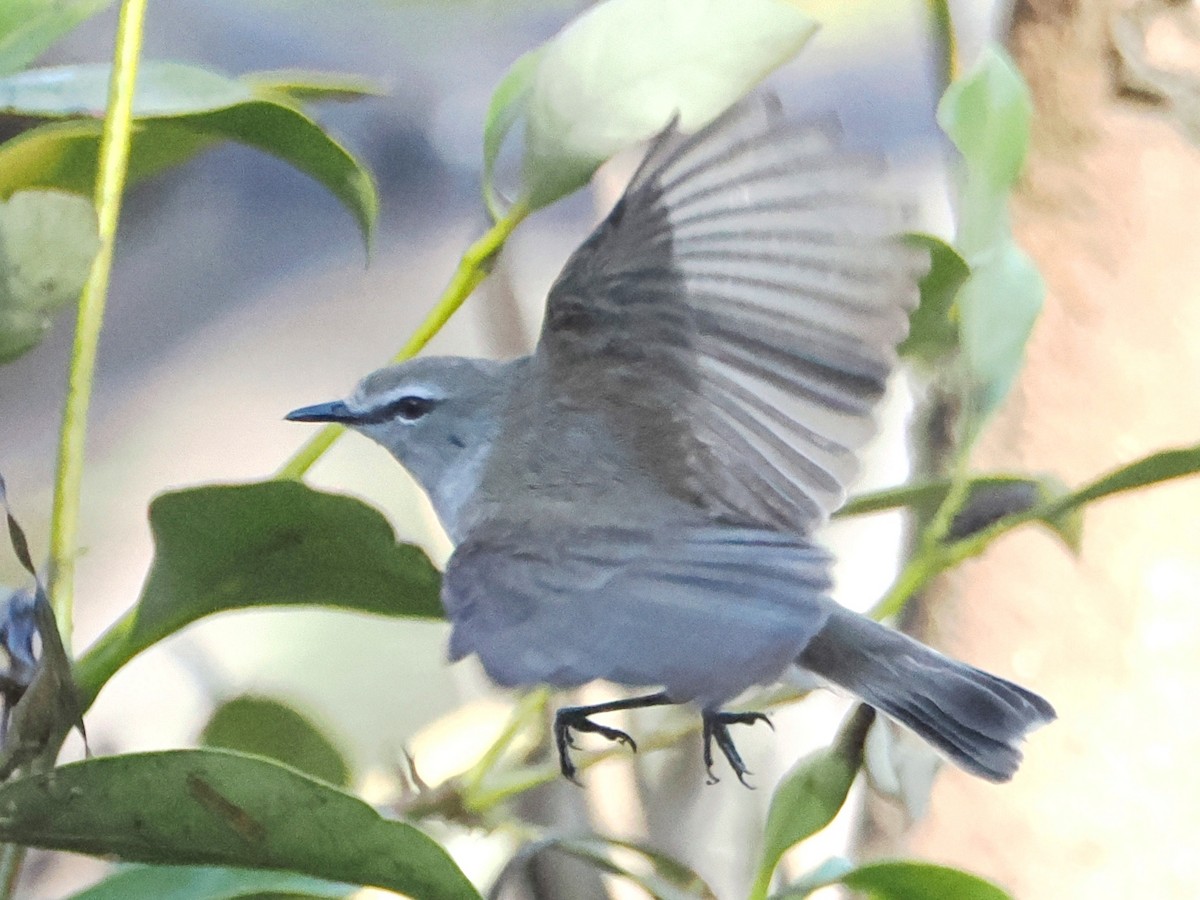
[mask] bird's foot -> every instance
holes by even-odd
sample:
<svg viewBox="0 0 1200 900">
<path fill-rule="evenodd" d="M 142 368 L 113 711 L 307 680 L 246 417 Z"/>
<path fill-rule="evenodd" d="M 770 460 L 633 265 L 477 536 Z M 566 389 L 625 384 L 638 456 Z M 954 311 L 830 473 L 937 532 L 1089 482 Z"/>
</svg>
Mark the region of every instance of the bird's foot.
<svg viewBox="0 0 1200 900">
<path fill-rule="evenodd" d="M 557 710 L 553 729 L 562 773 L 568 780 L 580 784 L 576 777 L 577 769 L 570 757 L 570 749 L 577 747 L 572 734 L 578 732 L 595 733 L 608 740 L 626 745 L 636 753 L 637 744 L 630 735 L 618 729 L 604 726 L 594 722 L 588 717 L 591 713 L 599 711 L 594 707 L 567 707 Z"/>
<path fill-rule="evenodd" d="M 708 784 L 716 784 L 719 780 L 712 770 L 714 761 L 712 747 L 714 741 L 743 785 L 748 788 L 753 789 L 744 776 L 751 774 L 739 754 L 727 727 L 732 724 L 751 725 L 761 721 L 773 729 L 773 725 L 765 714 L 758 712 L 738 713 L 706 710 L 702 713 L 703 719 L 703 757 L 708 773 Z"/>
</svg>

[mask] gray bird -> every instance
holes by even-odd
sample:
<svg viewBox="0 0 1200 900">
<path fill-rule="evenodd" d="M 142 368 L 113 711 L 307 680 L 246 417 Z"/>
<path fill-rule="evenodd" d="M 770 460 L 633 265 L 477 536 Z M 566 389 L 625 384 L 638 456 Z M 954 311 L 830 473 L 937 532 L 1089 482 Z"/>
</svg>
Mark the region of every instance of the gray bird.
<svg viewBox="0 0 1200 900">
<path fill-rule="evenodd" d="M 967 770 L 994 782 L 1011 779 L 1021 760 L 1020 742 L 1028 731 L 1056 717 L 1050 704 L 1025 688 L 948 658 L 829 599 L 831 556 L 811 536 L 843 499 L 906 326 L 927 260 L 894 239 L 900 216 L 875 187 L 878 164 L 840 151 L 835 126 L 787 122 L 772 96 L 744 100 L 689 139 L 670 126 L 657 138 L 613 211 L 569 260 L 550 292 L 540 340 L 533 355 L 505 362 L 425 357 L 366 376 L 349 399 L 294 410 L 291 421 L 343 423 L 385 446 L 424 487 L 454 544 L 442 587 L 453 661 L 475 653 L 497 684 L 575 687 L 597 679 L 658 691 L 642 697 L 558 711 L 554 728 L 563 774 L 573 779 L 572 733 L 590 732 L 637 747 L 627 733 L 593 722 L 596 713 L 659 704 L 693 703 L 704 717 L 704 759 L 712 775 L 714 741 L 741 780 L 747 771 L 729 735 L 729 725 L 766 720 L 760 713 L 727 713 L 721 707 L 750 686 L 772 683 L 794 664 L 905 724 Z"/>
</svg>

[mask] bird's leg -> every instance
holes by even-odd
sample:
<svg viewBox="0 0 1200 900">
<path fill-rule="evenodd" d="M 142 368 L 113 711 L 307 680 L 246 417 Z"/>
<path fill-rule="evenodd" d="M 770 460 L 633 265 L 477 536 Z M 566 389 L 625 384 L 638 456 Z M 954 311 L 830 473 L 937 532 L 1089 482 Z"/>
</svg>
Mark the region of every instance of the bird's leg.
<svg viewBox="0 0 1200 900">
<path fill-rule="evenodd" d="M 773 725 L 765 714 L 758 712 L 738 713 L 706 710 L 702 712 L 703 720 L 703 757 L 708 773 L 708 784 L 716 784 L 719 780 L 712 770 L 714 761 L 711 747 L 714 741 L 743 785 L 748 788 L 753 788 L 745 779 L 745 775 L 751 774 L 739 754 L 727 727 L 732 724 L 744 724 L 749 725 L 761 721 L 773 729 Z"/>
<path fill-rule="evenodd" d="M 637 750 L 636 742 L 626 733 L 617 729 L 600 725 L 588 718 L 595 714 L 674 703 L 664 691 L 653 694 L 588 706 L 567 707 L 559 709 L 555 716 L 554 733 L 562 774 L 570 780 L 578 784 L 575 766 L 570 758 L 569 749 L 577 746 L 572 737 L 572 732 L 586 732 L 598 734 L 606 739 L 628 745 L 633 751 Z"/>
</svg>

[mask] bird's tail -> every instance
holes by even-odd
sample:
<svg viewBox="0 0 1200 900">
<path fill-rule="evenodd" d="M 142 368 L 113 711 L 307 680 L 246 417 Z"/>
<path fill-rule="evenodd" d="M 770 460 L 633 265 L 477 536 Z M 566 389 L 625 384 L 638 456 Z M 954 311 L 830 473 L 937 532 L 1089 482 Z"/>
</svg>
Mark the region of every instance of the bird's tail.
<svg viewBox="0 0 1200 900">
<path fill-rule="evenodd" d="M 849 610 L 838 608 L 797 659 L 797 664 L 847 691 L 913 730 L 966 770 L 996 783 L 1011 780 L 1023 757 L 1019 745 L 1028 731 L 1057 718 L 1054 708 L 1041 697 L 1013 683 L 947 657 L 906 636 Z"/>
</svg>

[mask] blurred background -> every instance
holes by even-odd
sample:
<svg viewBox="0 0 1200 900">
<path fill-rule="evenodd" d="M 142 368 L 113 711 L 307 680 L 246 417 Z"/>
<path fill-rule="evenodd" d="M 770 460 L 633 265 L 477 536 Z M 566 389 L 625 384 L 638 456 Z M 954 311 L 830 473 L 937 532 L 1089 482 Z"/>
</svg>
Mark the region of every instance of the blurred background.
<svg viewBox="0 0 1200 900">
<path fill-rule="evenodd" d="M 193 484 L 261 479 L 275 471 L 311 432 L 280 417 L 291 408 L 344 395 L 358 378 L 390 357 L 424 315 L 486 219 L 479 198 L 482 121 L 493 86 L 514 59 L 555 32 L 587 4 L 548 0 L 431 2 L 259 0 L 156 0 L 151 6 L 144 57 L 194 62 L 232 73 L 298 67 L 362 74 L 387 89 L 382 97 L 318 107 L 316 116 L 375 172 L 382 199 L 381 223 L 369 267 L 353 220 L 326 191 L 279 161 L 242 147 L 224 146 L 133 190 L 125 207 L 93 409 L 78 586 L 76 647 L 84 648 L 137 597 L 152 552 L 144 510 L 157 492 Z M 927 635 L 962 657 L 1048 694 L 1063 720 L 1032 739 L 1028 764 L 1011 787 L 993 787 L 947 768 L 936 777 L 928 813 L 913 827 L 922 800 L 859 802 L 791 868 L 797 873 L 856 842 L 881 855 L 914 854 L 993 877 L 1019 897 L 1194 897 L 1200 792 L 1193 766 L 1200 735 L 1188 704 L 1200 675 L 1194 654 L 1200 627 L 1192 596 L 1200 569 L 1196 488 L 1185 482 L 1092 510 L 1079 560 L 1040 533 L 1014 536 L 949 579 L 923 620 Z M 1113 3 L 953 3 L 964 64 L 990 34 L 1008 35 L 1038 101 L 1034 157 L 1015 209 L 1019 237 L 1043 269 L 1051 290 L 1020 386 L 981 447 L 979 465 L 1055 473 L 1071 485 L 1157 448 L 1196 441 L 1200 263 L 1193 246 L 1200 200 L 1197 153 L 1157 109 L 1124 103 L 1112 81 L 1106 24 Z M 284 700 L 322 724 L 348 757 L 368 798 L 386 796 L 407 747 L 427 782 L 462 770 L 504 722 L 512 698 L 488 688 L 474 663 L 445 664 L 446 626 L 292 609 L 220 614 L 140 656 L 110 681 L 87 719 L 96 754 L 192 745 L 214 705 L 246 691 Z M 558 783 L 521 798 L 523 819 L 642 838 L 692 864 L 724 899 L 745 890 L 772 785 L 804 752 L 828 742 L 846 703 L 826 693 L 775 714 L 776 734 L 748 732 L 738 741 L 761 790 L 747 793 L 731 778 L 705 788 L 697 742 L 587 771 L 587 791 Z M 947 234 L 946 147 L 932 115 L 940 89 L 925 2 L 834 2 L 803 3 L 827 26 L 773 81 L 793 115 L 836 110 L 852 145 L 881 149 L 908 190 L 921 228 Z M 532 348 L 546 290 L 564 260 L 620 191 L 620 175 L 602 173 L 596 187 L 539 213 L 518 230 L 491 280 L 436 339 L 429 351 L 508 357 Z M 0 371 L 0 467 L 35 546 L 44 549 L 71 322 L 64 316 L 41 347 Z M 349 437 L 316 466 L 311 483 L 361 496 L 388 513 L 401 539 L 420 542 L 441 560 L 449 550 L 420 495 L 383 450 Z M 881 517 L 830 529 L 839 554 L 839 600 L 864 609 L 888 586 L 901 546 L 901 522 Z M 861 488 L 901 483 L 909 468 L 901 432 L 919 387 L 902 380 L 890 401 Z M 51 900 L 100 875 L 103 862 L 37 853 L 26 867 L 21 896 Z M 547 870 L 512 897 L 640 897 L 587 872 Z M 513 852 L 511 834 L 438 833 L 470 875 L 484 879 Z M 103 61 L 110 56 L 115 13 L 92 19 L 42 62 Z M 14 563 L 4 560 L 3 582 L 22 582 Z"/>
</svg>

